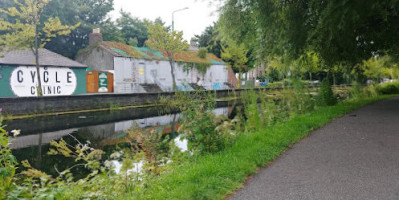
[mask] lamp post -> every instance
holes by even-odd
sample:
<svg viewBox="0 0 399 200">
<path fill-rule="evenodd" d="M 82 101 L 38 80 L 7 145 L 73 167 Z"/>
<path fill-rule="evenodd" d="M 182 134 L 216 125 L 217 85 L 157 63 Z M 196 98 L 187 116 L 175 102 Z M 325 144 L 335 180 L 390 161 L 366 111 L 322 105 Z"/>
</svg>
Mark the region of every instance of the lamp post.
<svg viewBox="0 0 399 200">
<path fill-rule="evenodd" d="M 189 9 L 189 7 L 184 7 L 186 8 L 179 9 L 172 12 L 172 31 L 174 31 L 174 13 L 185 10 Z"/>
<path fill-rule="evenodd" d="M 177 12 L 189 9 L 189 7 L 184 7 L 186 8 L 179 9 L 172 12 L 172 33 L 174 30 L 174 14 Z M 173 75 L 172 79 L 174 77 L 175 67 L 175 55 L 173 51 L 172 56 L 172 77 Z M 177 87 L 174 81 L 173 90 L 174 92 L 176 88 Z M 174 129 L 174 127 L 171 128 Z M 173 130 L 172 130 L 173 132 L 175 131 Z"/>
</svg>

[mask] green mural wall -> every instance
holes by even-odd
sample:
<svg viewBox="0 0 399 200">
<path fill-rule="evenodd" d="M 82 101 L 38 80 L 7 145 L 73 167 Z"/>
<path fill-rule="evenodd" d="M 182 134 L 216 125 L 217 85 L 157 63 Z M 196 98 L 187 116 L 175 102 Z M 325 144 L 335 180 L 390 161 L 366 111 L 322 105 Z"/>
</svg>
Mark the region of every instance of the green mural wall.
<svg viewBox="0 0 399 200">
<path fill-rule="evenodd" d="M 16 96 L 11 89 L 10 84 L 10 78 L 13 71 L 17 66 L 0 65 L 0 98 L 3 97 L 16 97 Z M 73 94 L 75 95 L 88 93 L 86 91 L 86 68 L 69 68 L 75 73 L 77 80 L 77 85 L 75 90 Z"/>
<path fill-rule="evenodd" d="M 86 68 L 71 68 L 75 74 L 77 79 L 77 85 L 74 94 L 76 95 L 80 94 L 84 94 L 87 93 L 86 84 Z"/>
<path fill-rule="evenodd" d="M 15 97 L 15 96 L 10 87 L 10 77 L 12 72 L 15 67 L 10 66 L 0 65 L 0 97 Z"/>
</svg>

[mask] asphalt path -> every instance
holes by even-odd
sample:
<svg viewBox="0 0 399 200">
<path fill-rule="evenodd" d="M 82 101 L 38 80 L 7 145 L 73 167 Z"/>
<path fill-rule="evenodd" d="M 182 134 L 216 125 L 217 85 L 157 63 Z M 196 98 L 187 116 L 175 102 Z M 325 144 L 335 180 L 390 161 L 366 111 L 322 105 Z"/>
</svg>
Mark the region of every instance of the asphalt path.
<svg viewBox="0 0 399 200">
<path fill-rule="evenodd" d="M 248 181 L 246 185 L 229 199 L 256 200 L 260 199 L 271 200 L 348 200 L 399 200 L 399 97 L 389 99 L 374 103 L 352 112 L 311 133 L 308 137 L 296 144 L 273 163 L 269 166 L 262 169 Z"/>
</svg>

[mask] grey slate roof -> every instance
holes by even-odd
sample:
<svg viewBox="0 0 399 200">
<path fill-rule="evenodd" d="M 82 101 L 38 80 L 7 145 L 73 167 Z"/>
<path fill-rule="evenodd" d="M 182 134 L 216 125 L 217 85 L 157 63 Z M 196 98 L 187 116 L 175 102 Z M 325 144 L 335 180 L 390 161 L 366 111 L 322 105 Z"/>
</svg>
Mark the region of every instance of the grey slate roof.
<svg viewBox="0 0 399 200">
<path fill-rule="evenodd" d="M 87 67 L 87 66 L 72 60 L 68 58 L 58 54 L 50 51 L 46 49 L 39 49 L 39 62 L 40 66 L 64 67 Z M 29 66 L 35 66 L 35 57 L 31 50 L 28 49 L 24 50 L 15 50 L 7 52 L 0 52 L 0 64 L 18 65 Z"/>
</svg>

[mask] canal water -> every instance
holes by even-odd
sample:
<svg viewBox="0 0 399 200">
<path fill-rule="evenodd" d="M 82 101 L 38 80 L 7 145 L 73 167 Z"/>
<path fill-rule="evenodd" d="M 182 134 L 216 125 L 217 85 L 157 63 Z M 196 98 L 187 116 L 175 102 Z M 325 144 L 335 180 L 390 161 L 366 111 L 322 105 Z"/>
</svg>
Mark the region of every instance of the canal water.
<svg viewBox="0 0 399 200">
<path fill-rule="evenodd" d="M 154 107 L 147 108 L 138 108 L 114 111 L 109 111 L 63 115 L 7 121 L 2 123 L 7 125 L 5 129 L 10 132 L 12 130 L 21 130 L 21 134 L 12 140 L 10 146 L 18 161 L 28 160 L 32 167 L 43 171 L 51 175 L 56 176 L 59 172 L 76 164 L 73 158 L 68 158 L 58 155 L 48 155 L 51 141 L 65 140 L 69 145 L 74 146 L 80 143 L 87 144 L 96 149 L 100 149 L 104 151 L 107 156 L 118 150 L 120 144 L 127 141 L 127 133 L 130 128 L 141 130 L 153 127 L 160 127 L 164 129 L 164 133 L 170 133 L 172 138 L 178 136 L 171 132 L 171 124 L 177 124 L 181 115 L 176 111 L 172 111 L 166 114 L 160 108 Z M 234 108 L 229 102 L 221 103 L 213 112 L 217 115 L 221 115 L 230 116 Z M 89 171 L 83 168 L 75 168 L 73 171 L 75 178 L 83 178 Z M 187 142 L 175 139 L 176 145 L 183 150 L 187 150 Z"/>
</svg>

